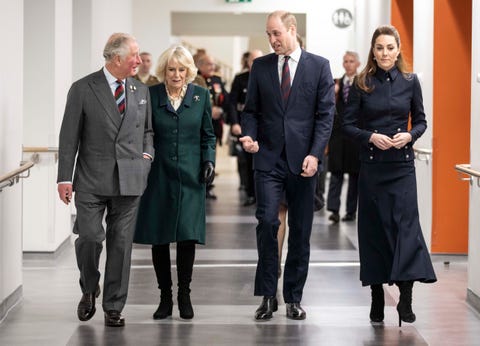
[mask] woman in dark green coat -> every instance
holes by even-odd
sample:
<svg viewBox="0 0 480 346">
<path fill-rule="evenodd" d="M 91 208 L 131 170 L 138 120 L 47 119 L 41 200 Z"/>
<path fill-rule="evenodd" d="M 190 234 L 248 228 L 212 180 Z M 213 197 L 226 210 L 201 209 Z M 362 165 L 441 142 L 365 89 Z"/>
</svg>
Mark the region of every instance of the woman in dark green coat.
<svg viewBox="0 0 480 346">
<path fill-rule="evenodd" d="M 161 83 L 150 88 L 154 137 L 154 145 L 156 153 L 148 179 L 148 185 L 140 202 L 134 243 L 152 244 L 152 259 L 159 287 L 161 291 L 161 300 L 158 308 L 153 315 L 154 319 L 162 319 L 171 315 L 173 306 L 170 253 L 169 244 L 177 242 L 178 303 L 181 317 L 187 319 L 193 318 L 193 310 L 190 299 L 190 284 L 192 275 L 196 243 L 204 244 L 206 223 L 205 214 L 206 185 L 210 185 L 214 178 L 215 146 L 216 140 L 212 124 L 210 98 L 208 90 L 191 83 L 197 73 L 191 54 L 183 47 L 178 46 L 167 49 L 160 57 L 155 72 Z"/>
</svg>

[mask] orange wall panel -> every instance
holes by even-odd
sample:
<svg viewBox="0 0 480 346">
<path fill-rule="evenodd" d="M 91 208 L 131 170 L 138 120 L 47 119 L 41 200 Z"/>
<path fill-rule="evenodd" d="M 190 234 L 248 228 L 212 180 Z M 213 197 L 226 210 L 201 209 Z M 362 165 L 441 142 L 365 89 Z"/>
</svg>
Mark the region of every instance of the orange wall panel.
<svg viewBox="0 0 480 346">
<path fill-rule="evenodd" d="M 470 97 L 471 53 L 471 25 L 472 9 L 470 0 L 434 0 L 434 58 L 433 123 L 432 209 L 432 252 L 439 253 L 468 253 L 468 211 L 469 187 L 467 183 L 459 180 L 454 169 L 456 163 L 468 163 L 470 158 L 469 148 L 470 142 Z"/>
<path fill-rule="evenodd" d="M 392 0 L 391 5 L 391 23 L 398 31 L 400 35 L 401 39 L 401 50 L 405 61 L 411 66 L 413 66 L 413 0 Z"/>
</svg>

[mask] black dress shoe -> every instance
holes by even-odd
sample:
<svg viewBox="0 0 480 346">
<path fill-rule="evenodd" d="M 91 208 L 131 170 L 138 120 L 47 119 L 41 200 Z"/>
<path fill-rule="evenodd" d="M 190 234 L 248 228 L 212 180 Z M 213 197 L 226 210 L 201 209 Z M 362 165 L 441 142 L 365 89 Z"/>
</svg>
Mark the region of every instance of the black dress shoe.
<svg viewBox="0 0 480 346">
<path fill-rule="evenodd" d="M 253 205 L 257 202 L 256 201 L 255 197 L 247 197 L 247 198 L 243 204 L 243 206 L 248 206 Z"/>
<path fill-rule="evenodd" d="M 306 313 L 301 306 L 300 303 L 286 303 L 286 314 L 287 318 L 297 320 L 304 320 L 306 317 Z"/>
<path fill-rule="evenodd" d="M 273 316 L 273 312 L 277 311 L 278 309 L 278 302 L 276 298 L 277 297 L 269 297 L 265 296 L 262 301 L 261 305 L 258 308 L 255 313 L 255 319 L 259 321 L 263 321 L 270 320 Z"/>
<path fill-rule="evenodd" d="M 119 311 L 113 310 L 109 310 L 104 313 L 105 322 L 105 326 L 116 327 L 122 327 L 126 324 L 124 318 Z"/>
<path fill-rule="evenodd" d="M 348 213 L 340 220 L 345 221 L 355 221 L 356 217 L 357 216 L 353 213 Z"/>
<path fill-rule="evenodd" d="M 97 288 L 95 293 L 84 293 L 78 305 L 77 310 L 77 315 L 80 321 L 86 321 L 92 318 L 94 315 L 96 311 L 95 304 L 95 298 L 97 298 L 100 294 L 100 288 L 97 284 Z"/>
<path fill-rule="evenodd" d="M 338 223 L 340 221 L 340 217 L 339 214 L 334 212 L 335 213 L 333 213 L 329 216 L 329 220 L 332 221 L 334 222 L 332 223 Z"/>
</svg>

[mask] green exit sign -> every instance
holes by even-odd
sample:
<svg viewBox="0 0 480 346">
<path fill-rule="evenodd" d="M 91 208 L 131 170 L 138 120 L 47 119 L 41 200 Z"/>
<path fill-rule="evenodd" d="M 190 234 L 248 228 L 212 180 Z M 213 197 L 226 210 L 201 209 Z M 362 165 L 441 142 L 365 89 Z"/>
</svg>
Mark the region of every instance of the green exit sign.
<svg viewBox="0 0 480 346">
<path fill-rule="evenodd" d="M 224 0 L 228 3 L 241 3 L 252 2 L 252 0 Z"/>
</svg>

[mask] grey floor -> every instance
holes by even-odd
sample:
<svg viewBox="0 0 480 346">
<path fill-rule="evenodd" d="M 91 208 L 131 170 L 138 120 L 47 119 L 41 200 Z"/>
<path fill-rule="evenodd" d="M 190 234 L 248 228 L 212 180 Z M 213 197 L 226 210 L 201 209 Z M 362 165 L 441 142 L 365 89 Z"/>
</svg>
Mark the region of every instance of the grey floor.
<svg viewBox="0 0 480 346">
<path fill-rule="evenodd" d="M 286 320 L 284 304 L 280 306 L 272 321 L 260 323 L 254 321 L 253 314 L 261 299 L 252 295 L 256 256 L 254 207 L 243 207 L 241 203 L 243 196 L 239 190 L 234 159 L 225 156 L 221 150 L 217 167 L 219 174 L 215 181 L 218 200 L 208 202 L 207 231 L 207 246 L 198 246 L 192 289 L 195 318 L 191 321 L 181 320 L 175 305 L 172 318 L 157 322 L 151 318 L 159 299 L 148 247 L 134 246 L 129 297 L 124 313 L 127 325 L 121 329 L 104 327 L 101 308 L 89 322 L 77 321 L 76 306 L 80 297 L 78 275 L 72 245 L 68 244 L 57 256 L 32 254 L 24 255 L 23 286 L 23 298 L 0 324 L 0 345 L 254 345 L 480 345 L 480 315 L 466 303 L 467 279 L 467 258 L 463 256 L 432 256 L 439 281 L 434 284 L 415 284 L 413 309 L 418 317 L 414 324 L 404 324 L 399 328 L 395 306 L 398 299 L 398 290 L 394 287 L 386 287 L 385 321 L 383 325 L 370 325 L 369 318 L 370 290 L 360 286 L 355 223 L 329 224 L 327 212 L 316 212 L 311 241 L 311 265 L 302 303 L 307 312 L 307 319 L 303 321 Z"/>
</svg>

